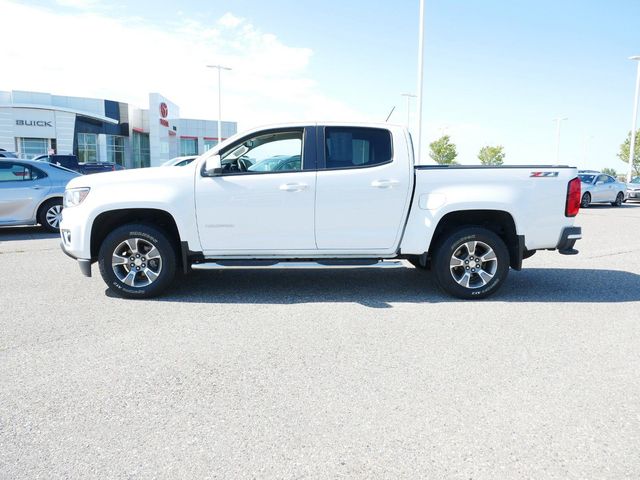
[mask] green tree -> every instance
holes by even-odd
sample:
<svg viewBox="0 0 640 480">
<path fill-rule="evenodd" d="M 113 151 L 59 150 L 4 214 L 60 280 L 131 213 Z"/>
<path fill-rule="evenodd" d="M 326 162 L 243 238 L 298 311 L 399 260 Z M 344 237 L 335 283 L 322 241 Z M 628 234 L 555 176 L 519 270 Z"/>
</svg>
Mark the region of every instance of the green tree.
<svg viewBox="0 0 640 480">
<path fill-rule="evenodd" d="M 502 165 L 504 162 L 505 154 L 503 151 L 503 146 L 486 146 L 481 148 L 479 152 L 478 157 L 482 165 Z"/>
<path fill-rule="evenodd" d="M 612 177 L 617 178 L 617 174 L 616 170 L 612 168 L 607 167 L 602 169 L 602 173 L 612 176 Z"/>
<path fill-rule="evenodd" d="M 631 132 L 629 132 L 623 144 L 620 145 L 620 150 L 617 156 L 621 160 L 626 163 L 629 163 L 630 146 L 631 138 Z M 640 174 L 640 130 L 638 130 L 636 134 L 635 144 L 634 161 L 633 169 L 636 175 Z"/>
<path fill-rule="evenodd" d="M 456 164 L 455 158 L 457 157 L 457 153 L 455 144 L 451 143 L 449 135 L 444 135 L 429 145 L 430 149 L 429 155 L 437 164 L 449 165 Z"/>
</svg>

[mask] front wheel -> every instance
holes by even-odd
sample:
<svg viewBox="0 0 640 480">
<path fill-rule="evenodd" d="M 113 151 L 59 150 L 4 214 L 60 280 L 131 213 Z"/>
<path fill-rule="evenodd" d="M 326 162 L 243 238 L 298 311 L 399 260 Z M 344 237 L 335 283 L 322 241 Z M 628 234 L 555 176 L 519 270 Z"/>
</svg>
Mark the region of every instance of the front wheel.
<svg viewBox="0 0 640 480">
<path fill-rule="evenodd" d="M 487 297 L 499 289 L 509 273 L 509 252 L 503 240 L 492 231 L 479 227 L 468 227 L 453 231 L 442 240 L 435 253 L 434 264 L 434 271 L 437 282 L 444 291 L 453 296 L 464 299 L 479 299 Z"/>
<path fill-rule="evenodd" d="M 591 197 L 590 193 L 586 192 L 582 197 L 581 201 L 580 208 L 588 208 L 591 202 Z"/>
<path fill-rule="evenodd" d="M 621 206 L 624 200 L 624 194 L 621 192 L 619 192 L 616 197 L 615 201 L 611 203 L 613 205 L 611 206 L 619 207 Z"/>
<path fill-rule="evenodd" d="M 176 253 L 167 235 L 162 231 L 146 224 L 128 224 L 116 229 L 106 237 L 100 248 L 98 257 L 99 269 L 103 279 L 111 291 L 119 296 L 129 298 L 148 298 L 160 294 L 171 282 L 175 276 L 176 264 Z"/>
</svg>

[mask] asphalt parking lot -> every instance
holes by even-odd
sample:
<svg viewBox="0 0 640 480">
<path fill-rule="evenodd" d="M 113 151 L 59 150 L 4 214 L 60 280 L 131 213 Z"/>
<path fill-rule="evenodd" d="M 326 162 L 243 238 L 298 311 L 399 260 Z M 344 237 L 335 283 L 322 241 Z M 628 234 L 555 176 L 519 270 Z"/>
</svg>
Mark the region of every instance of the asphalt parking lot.
<svg viewBox="0 0 640 480">
<path fill-rule="evenodd" d="M 259 271 L 198 272 L 180 280 L 165 298 L 130 302 L 109 296 L 95 266 L 92 279 L 82 277 L 76 264 L 59 250 L 57 237 L 29 228 L 0 228 L 0 479 L 60 478 L 412 478 L 517 479 L 640 478 L 640 202 L 617 208 L 598 206 L 582 211 L 577 219 L 585 237 L 577 246 L 581 255 L 571 257 L 543 251 L 526 261 L 523 272 L 513 272 L 499 295 L 480 302 L 457 301 L 439 294 L 428 275 L 412 268 L 388 270 Z"/>
</svg>

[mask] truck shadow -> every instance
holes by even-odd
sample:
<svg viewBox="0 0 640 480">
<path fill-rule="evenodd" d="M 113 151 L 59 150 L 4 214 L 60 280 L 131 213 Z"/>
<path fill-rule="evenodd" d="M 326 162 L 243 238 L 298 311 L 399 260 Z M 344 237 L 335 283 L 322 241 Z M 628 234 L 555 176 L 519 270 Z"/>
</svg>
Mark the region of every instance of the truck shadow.
<svg viewBox="0 0 640 480">
<path fill-rule="evenodd" d="M 342 270 L 237 270 L 202 272 L 195 272 L 185 277 L 179 277 L 168 291 L 155 301 L 207 303 L 214 304 L 286 304 L 309 303 L 356 303 L 372 308 L 391 308 L 393 303 L 433 303 L 462 301 L 450 297 L 442 293 L 435 284 L 431 274 L 409 267 L 390 270 L 368 270 L 364 269 Z M 511 272 L 504 287 L 494 296 L 484 301 L 507 302 L 542 302 L 605 303 L 640 301 L 640 275 L 626 271 L 587 269 L 562 269 L 530 268 L 519 272 Z"/>
</svg>

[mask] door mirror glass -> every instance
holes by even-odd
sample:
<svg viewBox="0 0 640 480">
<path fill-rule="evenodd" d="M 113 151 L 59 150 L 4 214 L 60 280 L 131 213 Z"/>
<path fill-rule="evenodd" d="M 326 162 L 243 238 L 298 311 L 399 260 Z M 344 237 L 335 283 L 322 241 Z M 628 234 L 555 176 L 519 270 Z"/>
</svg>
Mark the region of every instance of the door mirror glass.
<svg viewBox="0 0 640 480">
<path fill-rule="evenodd" d="M 206 176 L 216 176 L 222 174 L 221 159 L 220 155 L 215 155 L 206 159 L 205 168 L 205 172 L 204 172 Z"/>
</svg>

